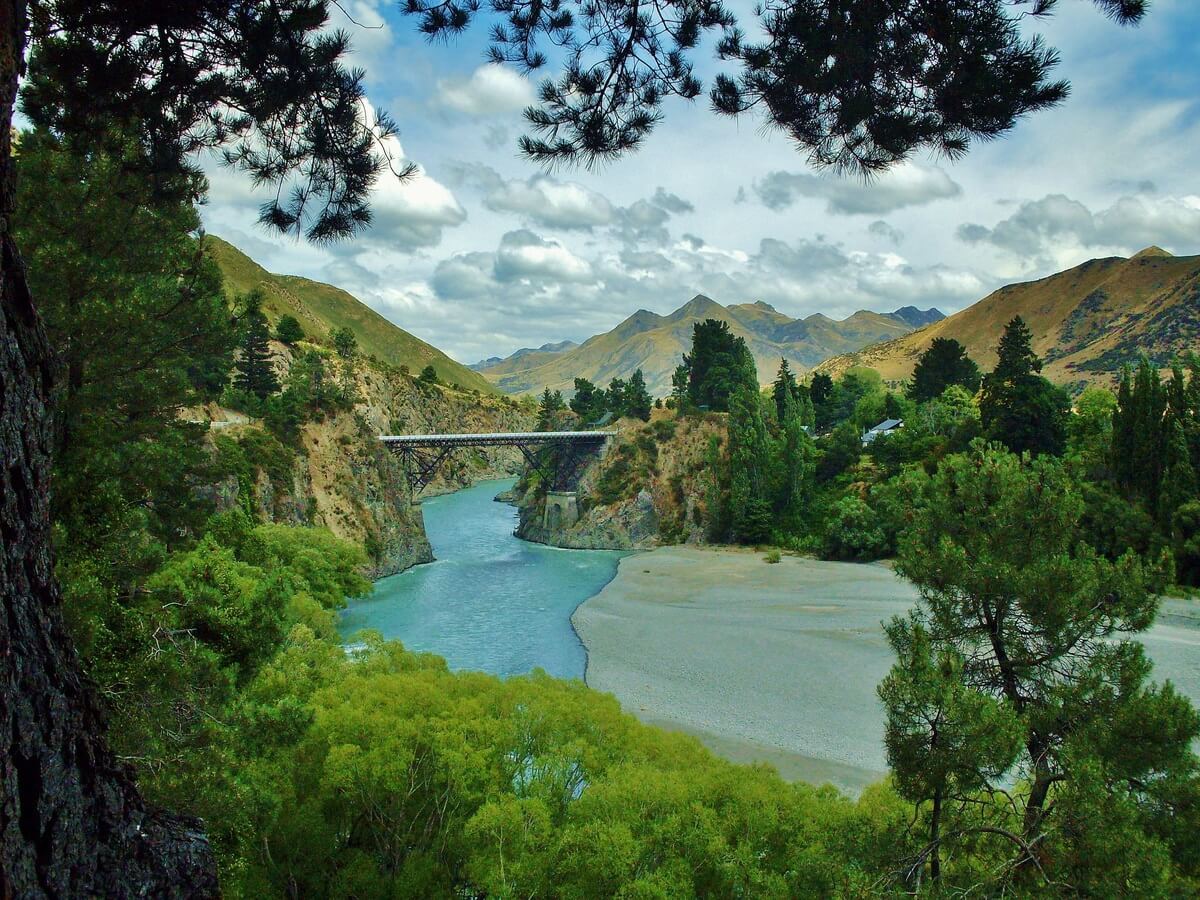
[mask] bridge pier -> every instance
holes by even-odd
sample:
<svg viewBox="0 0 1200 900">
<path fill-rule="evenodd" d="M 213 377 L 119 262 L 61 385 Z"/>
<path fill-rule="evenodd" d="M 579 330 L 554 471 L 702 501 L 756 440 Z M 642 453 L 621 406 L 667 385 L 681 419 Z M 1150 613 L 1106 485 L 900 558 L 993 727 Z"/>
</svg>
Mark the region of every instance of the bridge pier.
<svg viewBox="0 0 1200 900">
<path fill-rule="evenodd" d="M 543 517 L 543 527 L 548 530 L 556 530 L 562 528 L 569 528 L 579 520 L 578 494 L 574 491 L 548 491 L 545 496 L 545 501 Z"/>
</svg>

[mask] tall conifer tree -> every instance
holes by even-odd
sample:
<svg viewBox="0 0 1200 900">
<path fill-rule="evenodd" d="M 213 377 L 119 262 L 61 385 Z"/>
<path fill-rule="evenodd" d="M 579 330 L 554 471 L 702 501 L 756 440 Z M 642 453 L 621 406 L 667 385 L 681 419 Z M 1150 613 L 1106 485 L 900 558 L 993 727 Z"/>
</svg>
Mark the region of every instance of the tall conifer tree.
<svg viewBox="0 0 1200 900">
<path fill-rule="evenodd" d="M 1002 442 L 1012 451 L 1060 455 L 1065 451 L 1070 402 L 1065 392 L 1040 376 L 1042 361 L 1032 350 L 1032 334 L 1022 318 L 1017 316 L 1009 322 L 1000 341 L 996 368 L 984 378 L 980 404 L 981 421 L 984 429 L 991 439 Z"/>
<path fill-rule="evenodd" d="M 785 419 L 785 408 L 789 400 L 794 400 L 797 388 L 795 377 L 790 368 L 786 358 L 781 358 L 778 373 L 773 385 L 773 395 L 776 408 L 777 420 L 782 424 Z"/>
<path fill-rule="evenodd" d="M 236 375 L 233 382 L 238 389 L 263 399 L 279 391 L 280 385 L 272 364 L 273 356 L 269 348 L 270 332 L 268 322 L 260 307 L 261 298 L 251 294 L 246 312 L 243 317 L 244 331 L 239 354 L 235 364 Z"/>
</svg>

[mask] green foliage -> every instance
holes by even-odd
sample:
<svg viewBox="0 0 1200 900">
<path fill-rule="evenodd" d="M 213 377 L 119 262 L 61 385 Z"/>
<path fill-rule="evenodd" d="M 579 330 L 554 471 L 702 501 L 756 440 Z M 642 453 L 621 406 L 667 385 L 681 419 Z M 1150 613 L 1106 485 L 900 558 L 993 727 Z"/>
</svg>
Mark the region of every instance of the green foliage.
<svg viewBox="0 0 1200 900">
<path fill-rule="evenodd" d="M 771 548 L 766 553 L 764 557 L 764 561 L 769 564 L 776 564 L 780 563 L 782 558 L 781 551 L 777 548 Z"/>
<path fill-rule="evenodd" d="M 262 400 L 279 391 L 280 385 L 274 371 L 273 358 L 269 346 L 270 332 L 266 317 L 260 309 L 261 295 L 253 292 L 244 299 L 245 310 L 241 318 L 242 334 L 238 357 L 235 366 L 234 386 L 237 390 Z"/>
<path fill-rule="evenodd" d="M 691 353 L 684 355 L 682 367 L 687 372 L 688 386 L 687 400 L 693 407 L 706 408 L 710 411 L 728 411 L 732 392 L 743 381 L 746 369 L 746 359 L 751 357 L 743 339 L 730 332 L 728 323 L 722 320 L 709 319 L 694 325 Z M 757 394 L 757 379 L 755 375 L 754 383 Z"/>
<path fill-rule="evenodd" d="M 772 386 L 772 394 L 775 404 L 777 421 L 784 422 L 788 405 L 795 402 L 797 398 L 797 385 L 795 377 L 791 371 L 788 362 L 785 358 L 781 358 L 777 376 Z"/>
<path fill-rule="evenodd" d="M 441 383 L 436 371 L 431 365 L 427 365 L 422 370 L 418 377 L 418 381 L 428 384 L 432 384 L 436 385 Z"/>
<path fill-rule="evenodd" d="M 653 402 L 648 392 L 642 371 L 638 368 L 632 375 L 628 383 L 619 378 L 613 379 L 606 390 L 601 390 L 584 378 L 574 378 L 574 396 L 570 402 L 570 409 L 586 424 L 598 421 L 608 412 L 615 418 L 625 417 L 638 418 L 645 422 L 649 420 Z"/>
<path fill-rule="evenodd" d="M 202 787 L 175 800 L 210 823 L 223 862 L 225 889 L 234 895 L 394 896 L 810 896 L 841 892 L 880 868 L 885 853 L 904 843 L 905 809 L 890 792 L 873 788 L 855 803 L 831 791 L 785 783 L 767 769 L 735 766 L 715 758 L 693 739 L 641 726 L 608 696 L 540 674 L 503 680 L 476 673 L 451 674 L 437 657 L 413 654 L 370 635 L 352 658 L 298 626 L 275 659 L 259 671 L 210 755 L 217 764 L 196 769 Z"/>
<path fill-rule="evenodd" d="M 811 412 L 811 404 L 806 409 L 789 391 L 783 394 L 783 411 L 780 423 L 782 438 L 780 445 L 782 483 L 778 495 L 778 508 L 793 521 L 804 514 L 808 500 L 813 490 L 813 480 L 815 476 L 817 452 L 815 444 L 807 432 L 805 419 Z"/>
<path fill-rule="evenodd" d="M 757 384 L 755 365 L 744 347 L 738 370 L 730 376 L 734 381 L 728 397 L 729 421 L 729 452 L 731 535 L 735 541 L 752 544 L 762 543 L 769 538 L 773 527 L 774 462 Z"/>
<path fill-rule="evenodd" d="M 1111 470 L 1110 451 L 1113 433 L 1113 418 L 1117 408 L 1117 400 L 1112 392 L 1104 388 L 1092 386 L 1085 389 L 1075 401 L 1074 414 L 1071 418 L 1068 429 L 1068 455 L 1083 471 L 1089 480 L 1099 480 L 1109 477 Z"/>
<path fill-rule="evenodd" d="M 622 414 L 631 417 L 638 418 L 644 421 L 649 421 L 651 411 L 652 401 L 647 389 L 642 370 L 639 368 L 634 372 L 625 388 L 623 397 Z"/>
<path fill-rule="evenodd" d="M 1176 577 L 1179 583 L 1193 586 L 1200 585 L 1200 498 L 1180 505 L 1175 511 L 1172 524 L 1175 542 L 1175 556 L 1177 567 Z"/>
<path fill-rule="evenodd" d="M 1032 334 L 1019 315 L 1008 323 L 1000 340 L 997 367 L 984 378 L 980 403 L 981 420 L 985 435 L 992 440 L 1001 442 L 1015 453 L 1028 452 L 1036 454 L 1062 455 L 1066 448 L 1067 423 L 1070 412 L 1070 402 L 1065 392 L 1037 374 L 1042 370 L 1042 360 L 1032 351 Z"/>
<path fill-rule="evenodd" d="M 919 403 L 941 396 L 949 386 L 958 386 L 973 394 L 979 389 L 981 377 L 978 365 L 966 354 L 966 348 L 954 339 L 937 337 L 918 359 L 907 392 L 909 398 Z"/>
<path fill-rule="evenodd" d="M 135 169 L 142 159 L 135 140 L 118 132 L 101 134 L 87 153 L 44 130 L 21 134 L 14 233 L 28 267 L 28 279 L 59 365 L 54 381 L 55 450 L 51 515 L 57 527 L 60 563 L 91 571 L 92 589 L 106 594 L 152 563 L 163 546 L 173 546 L 202 526 L 209 510 L 193 495 L 204 463 L 203 426 L 181 420 L 179 409 L 214 399 L 228 378 L 235 337 L 216 268 L 202 256 L 192 233 L 200 223 L 192 204 L 164 197 Z M 161 188 L 185 187 L 191 180 L 165 180 Z M 108 560 L 108 569 L 93 569 L 92 560 Z"/>
<path fill-rule="evenodd" d="M 882 379 L 877 371 L 863 367 L 854 367 L 847 370 L 832 387 L 821 403 L 814 402 L 817 427 L 828 428 L 846 422 L 852 422 L 861 429 L 875 424 L 884 417 L 887 393 L 883 386 Z"/>
<path fill-rule="evenodd" d="M 919 808 L 929 803 L 927 853 L 932 880 L 940 880 L 942 854 L 955 846 L 971 823 L 961 819 L 961 810 L 977 799 L 979 794 L 1011 769 L 1021 748 L 1021 724 L 1011 707 L 969 686 L 964 677 L 965 661 L 954 649 L 934 650 L 930 634 L 919 614 L 894 618 L 887 628 L 887 639 L 898 659 L 877 690 L 886 712 L 884 742 L 895 788 Z M 908 881 L 918 882 L 914 875 L 922 866 L 908 868 Z"/>
<path fill-rule="evenodd" d="M 332 329 L 330 333 L 330 338 L 335 351 L 340 357 L 347 359 L 353 358 L 357 352 L 358 348 L 357 338 L 351 329 L 343 326 Z M 436 373 L 434 380 L 436 382 Z"/>
<path fill-rule="evenodd" d="M 1164 858 L 1183 852 L 1157 833 L 1164 809 L 1158 786 L 1177 775 L 1194 785 L 1196 766 L 1189 745 L 1200 732 L 1200 717 L 1172 688 L 1147 685 L 1150 665 L 1139 642 L 1122 637 L 1145 630 L 1153 619 L 1165 569 L 1128 554 L 1115 562 L 1098 555 L 1082 538 L 1083 503 L 1064 466 L 1051 457 L 1020 458 L 998 447 L 977 444 L 971 454 L 946 458 L 932 478 L 911 482 L 912 524 L 901 536 L 897 569 L 918 587 L 922 600 L 921 617 L 933 652 L 962 671 L 942 684 L 946 706 L 958 701 L 947 691 L 960 682 L 989 700 L 978 700 L 977 714 L 993 720 L 997 703 L 1020 723 L 1024 779 L 1014 798 L 1021 812 L 1016 822 L 988 804 L 964 804 L 956 814 L 969 817 L 971 829 L 1012 829 L 1023 843 L 1009 841 L 1016 876 L 1033 879 L 1035 870 L 1024 847 L 1051 841 L 1071 856 L 1086 857 L 1091 838 L 1072 829 L 1070 807 L 1074 797 L 1100 786 L 1124 820 L 1108 823 L 1122 839 L 1153 848 Z M 998 788 L 993 758 L 964 754 L 972 783 Z M 1107 883 L 1100 867 L 1069 872 L 1076 889 Z"/>
<path fill-rule="evenodd" d="M 866 502 L 852 495 L 842 498 L 834 504 L 831 517 L 827 520 L 824 545 L 824 557 L 831 559 L 862 561 L 877 559 L 888 551 L 887 537 L 877 515 Z"/>
<path fill-rule="evenodd" d="M 275 338 L 282 343 L 291 346 L 306 338 L 301 324 L 296 317 L 289 314 L 282 315 L 276 324 Z"/>
<path fill-rule="evenodd" d="M 566 408 L 561 392 L 557 391 L 551 392 L 547 386 L 542 395 L 538 408 L 536 431 L 555 431 L 561 422 L 561 414 Z"/>
<path fill-rule="evenodd" d="M 677 422 L 669 419 L 661 419 L 652 423 L 652 428 L 655 439 L 662 444 L 670 441 L 674 438 L 677 431 Z"/>
<path fill-rule="evenodd" d="M 319 529 L 254 524 L 247 514 L 237 508 L 212 517 L 205 535 L 195 546 L 159 559 L 155 570 L 132 584 L 128 594 L 78 610 L 89 673 L 105 693 L 122 697 L 112 708 L 112 737 L 119 751 L 142 760 L 143 784 L 153 791 L 165 791 L 173 779 L 188 777 L 191 764 L 199 762 L 214 736 L 215 723 L 226 715 L 243 687 L 263 664 L 275 656 L 288 632 L 298 623 L 333 642 L 337 637 L 331 611 L 343 605 L 346 597 L 365 594 L 371 587 L 357 572 L 366 560 L 361 550 Z"/>
<path fill-rule="evenodd" d="M 809 384 L 809 389 L 812 402 L 815 407 L 820 407 L 827 403 L 833 390 L 833 380 L 827 373 L 821 372 L 816 372 L 812 377 Z"/>
<path fill-rule="evenodd" d="M 823 440 L 821 447 L 822 451 L 816 469 L 818 479 L 823 482 L 827 482 L 835 478 L 857 463 L 862 455 L 862 440 L 859 428 L 852 422 L 847 421 L 837 426 L 829 436 Z"/>
<path fill-rule="evenodd" d="M 574 378 L 574 394 L 569 404 L 570 408 L 580 419 L 586 425 L 597 421 L 602 418 L 607 408 L 604 392 L 600 390 L 586 378 Z"/>
</svg>

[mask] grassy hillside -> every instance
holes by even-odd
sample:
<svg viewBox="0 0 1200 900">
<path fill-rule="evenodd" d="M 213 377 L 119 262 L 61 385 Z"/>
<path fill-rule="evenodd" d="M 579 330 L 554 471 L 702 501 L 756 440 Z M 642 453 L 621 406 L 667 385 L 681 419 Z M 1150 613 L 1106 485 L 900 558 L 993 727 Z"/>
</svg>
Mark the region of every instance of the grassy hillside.
<svg viewBox="0 0 1200 900">
<path fill-rule="evenodd" d="M 307 336 L 325 338 L 334 328 L 347 327 L 354 333 L 363 352 L 395 366 L 406 365 L 414 375 L 430 364 L 443 381 L 494 394 L 497 390 L 487 379 L 450 358 L 441 351 L 400 328 L 345 291 L 333 286 L 296 276 L 277 275 L 269 272 L 234 246 L 216 236 L 208 235 L 205 239 L 206 250 L 217 263 L 222 272 L 227 292 L 231 295 L 244 293 L 256 288 L 261 289 L 265 298 L 263 308 L 273 325 L 283 314 L 291 314 L 299 320 Z"/>
<path fill-rule="evenodd" d="M 642 369 L 651 395 L 664 396 L 670 393 L 672 373 L 690 347 L 694 325 L 710 317 L 728 322 L 733 333 L 744 338 L 756 362 L 761 383 L 773 380 L 781 358 L 787 358 L 795 370 L 803 371 L 833 354 L 855 350 L 873 342 L 905 334 L 913 327 L 893 315 L 861 311 L 839 322 L 818 314 L 798 321 L 780 313 L 764 302 L 724 306 L 699 294 L 667 316 L 640 309 L 610 331 L 590 338 L 579 346 L 562 352 L 515 355 L 482 370 L 489 378 L 509 393 L 538 393 L 545 387 L 570 392 L 575 377 L 583 377 L 603 386 L 615 378 L 628 379 L 636 369 Z"/>
<path fill-rule="evenodd" d="M 1153 246 L 1128 259 L 1117 257 L 1091 260 L 1071 269 L 1036 281 L 1005 286 L 963 311 L 899 338 L 829 360 L 819 368 L 835 373 L 856 364 L 875 368 L 889 381 L 908 379 L 920 353 L 938 336 L 959 340 L 985 371 L 994 367 L 996 346 L 1005 324 L 1019 314 L 1033 330 L 1034 348 L 1046 361 L 1044 374 L 1053 381 L 1078 389 L 1090 383 L 1111 384 L 1124 363 L 1134 363 L 1142 352 L 1162 367 L 1181 351 L 1200 347 L 1200 256 L 1175 257 Z"/>
</svg>

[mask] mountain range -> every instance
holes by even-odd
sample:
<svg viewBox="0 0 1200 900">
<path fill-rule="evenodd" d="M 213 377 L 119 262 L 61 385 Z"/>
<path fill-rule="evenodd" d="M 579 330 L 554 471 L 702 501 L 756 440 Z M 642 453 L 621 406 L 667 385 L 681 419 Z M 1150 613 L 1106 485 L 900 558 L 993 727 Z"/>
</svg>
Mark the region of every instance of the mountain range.
<svg viewBox="0 0 1200 900">
<path fill-rule="evenodd" d="M 468 368 L 478 372 L 508 361 L 527 359 L 537 354 L 542 354 L 549 356 L 579 346 L 573 341 L 567 340 L 557 342 L 547 343 L 537 348 L 523 348 L 518 350 L 506 357 L 491 357 L 469 365 Z"/>
<path fill-rule="evenodd" d="M 536 393 L 546 388 L 570 392 L 576 377 L 582 377 L 604 387 L 615 378 L 627 379 L 641 368 L 651 395 L 664 397 L 671 391 L 671 376 L 690 346 L 694 324 L 710 318 L 727 321 L 732 332 L 744 338 L 754 357 L 761 383 L 772 381 L 783 357 L 798 371 L 805 371 L 831 356 L 857 350 L 873 343 L 898 337 L 944 317 L 939 311 L 905 307 L 888 314 L 861 310 L 839 321 L 818 313 L 802 319 L 790 318 L 763 301 L 725 306 L 700 293 L 665 317 L 642 308 L 609 331 L 592 337 L 578 345 L 546 345 L 536 350 L 521 350 L 504 359 L 482 361 L 479 371 L 506 393 Z"/>
<path fill-rule="evenodd" d="M 442 381 L 491 394 L 499 392 L 489 381 L 436 348 L 397 326 L 347 292 L 334 286 L 297 276 L 278 275 L 269 272 L 233 245 L 213 235 L 205 235 L 204 250 L 219 266 L 228 295 L 241 295 L 258 288 L 263 296 L 262 309 L 273 326 L 282 315 L 289 314 L 297 318 L 306 334 L 313 337 L 327 337 L 334 328 L 347 327 L 353 332 L 362 351 L 392 365 L 407 366 L 414 376 L 430 364 Z"/>
<path fill-rule="evenodd" d="M 1075 391 L 1089 384 L 1112 384 L 1124 364 L 1134 364 L 1142 353 L 1160 367 L 1168 365 L 1179 352 L 1200 348 L 1200 256 L 1174 256 L 1158 247 L 1149 247 L 1133 256 L 1095 259 L 1042 279 L 1004 286 L 966 309 L 903 336 L 831 358 L 817 368 L 836 374 L 856 364 L 876 369 L 887 380 L 897 382 L 909 378 L 919 356 L 937 336 L 958 340 L 985 372 L 995 366 L 997 343 L 1007 322 L 1019 314 L 1032 330 L 1034 350 L 1045 359 L 1044 376 Z"/>
</svg>

